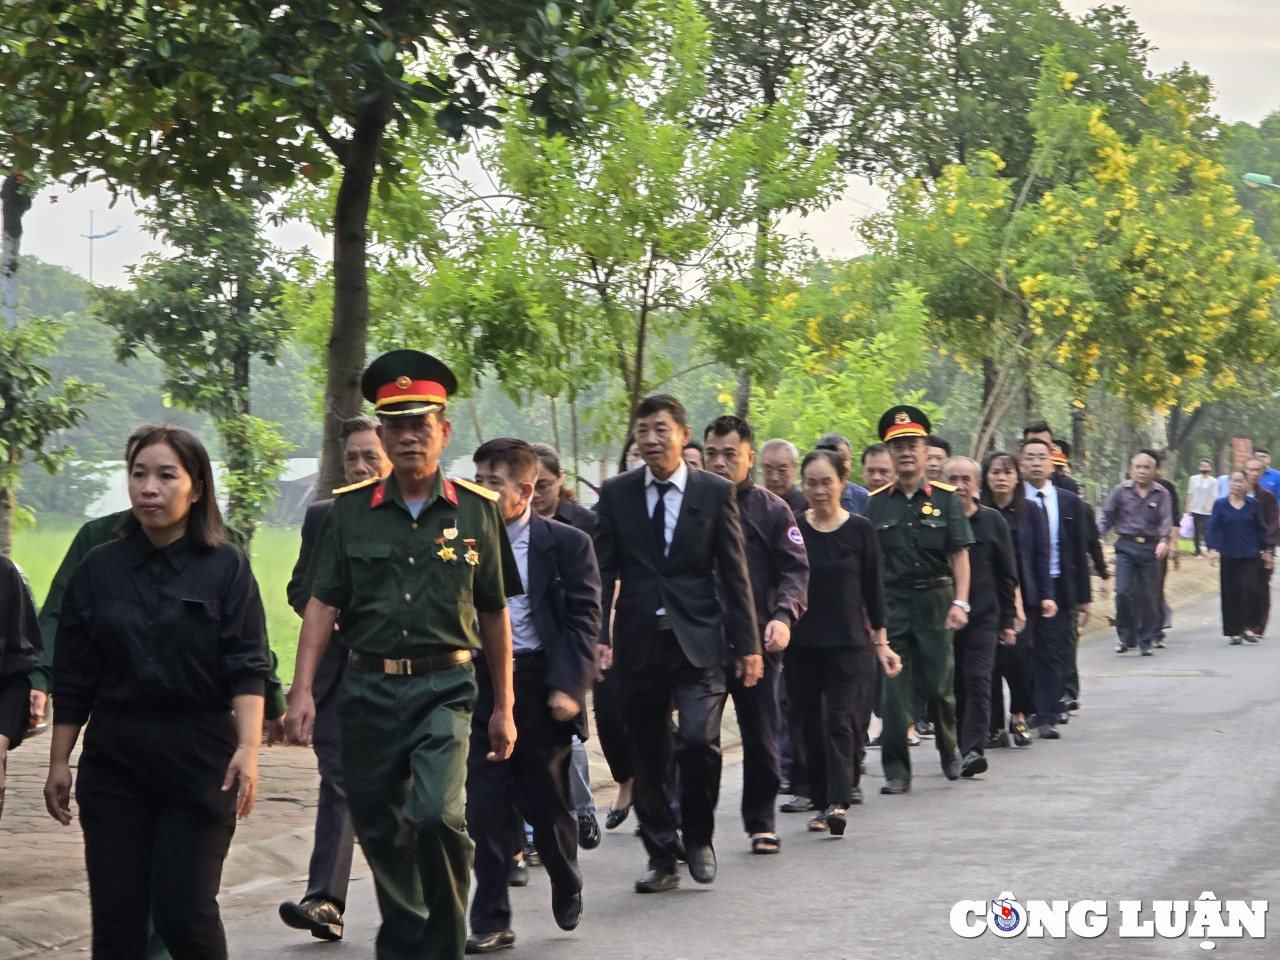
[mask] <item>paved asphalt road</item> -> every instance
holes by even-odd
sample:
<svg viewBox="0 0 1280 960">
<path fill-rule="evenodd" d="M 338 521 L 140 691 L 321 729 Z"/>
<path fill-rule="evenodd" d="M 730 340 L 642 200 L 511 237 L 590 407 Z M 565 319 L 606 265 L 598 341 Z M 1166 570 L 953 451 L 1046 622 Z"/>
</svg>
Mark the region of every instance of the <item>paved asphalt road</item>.
<svg viewBox="0 0 1280 960">
<path fill-rule="evenodd" d="M 1280 710 L 1280 639 L 1231 648 L 1218 633 L 1217 597 L 1180 610 L 1169 648 L 1152 658 L 1115 654 L 1105 633 L 1080 652 L 1084 704 L 1058 741 L 991 752 L 992 770 L 979 781 L 946 782 L 930 740 L 913 751 L 917 774 L 911 796 L 881 798 L 877 753 L 871 752 L 866 805 L 853 811 L 845 839 L 807 835 L 803 815 L 779 815 L 784 848 L 779 857 L 749 856 L 736 817 L 741 768 L 734 757 L 726 768 L 718 838 L 720 877 L 711 887 L 698 887 L 685 876 L 679 892 L 640 897 L 630 887 L 645 865 L 642 849 L 629 823 L 584 856 L 586 915 L 577 933 L 564 935 L 552 923 L 545 875 L 536 869 L 530 887 L 513 891 L 517 948 L 502 955 L 549 960 L 692 958 L 719 960 L 988 957 L 1122 958 L 1280 957 L 1280 757 L 1274 733 Z M 236 891 L 224 899 L 233 959 L 370 959 L 377 918 L 367 871 L 362 865 L 348 912 L 347 940 L 325 946 L 281 926 L 274 909 L 281 899 L 301 895 L 300 882 Z M 949 913 L 956 900 L 995 898 L 1009 890 L 1021 901 L 1101 899 L 1112 903 L 1109 931 L 1097 939 L 960 939 L 950 931 Z M 1217 940 L 1211 953 L 1199 939 L 1137 940 L 1119 938 L 1118 900 L 1193 899 L 1210 890 L 1220 899 L 1269 900 L 1271 908 L 1268 939 Z"/>
</svg>

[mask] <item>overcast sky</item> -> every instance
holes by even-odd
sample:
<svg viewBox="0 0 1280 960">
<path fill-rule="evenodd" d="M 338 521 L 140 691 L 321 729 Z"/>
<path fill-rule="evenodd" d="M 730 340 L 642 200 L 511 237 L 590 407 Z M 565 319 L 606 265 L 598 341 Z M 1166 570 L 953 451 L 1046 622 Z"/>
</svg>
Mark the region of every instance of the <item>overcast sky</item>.
<svg viewBox="0 0 1280 960">
<path fill-rule="evenodd" d="M 1156 48 L 1150 63 L 1157 72 L 1187 62 L 1213 79 L 1217 95 L 1216 109 L 1226 120 L 1257 122 L 1280 105 L 1280 0 L 1135 0 L 1126 5 Z M 155 248 L 125 200 L 111 208 L 105 190 L 87 188 L 71 193 L 55 189 L 40 198 L 25 219 L 24 252 L 87 276 L 89 272 L 89 223 L 92 210 L 96 234 L 119 226 L 119 233 L 94 243 L 94 282 L 122 285 L 127 282 L 125 267 Z M 820 215 L 809 218 L 801 226 L 824 254 L 838 256 L 856 253 L 852 231 L 853 222 L 878 206 L 881 197 L 871 184 L 853 182 L 844 199 Z M 293 226 L 272 232 L 274 241 L 287 248 L 308 244 L 325 250 L 327 241 L 303 227 Z M 1076 14 L 1096 5 L 1086 0 L 1062 0 L 1064 7 Z M 48 198 L 57 193 L 56 204 Z"/>
</svg>

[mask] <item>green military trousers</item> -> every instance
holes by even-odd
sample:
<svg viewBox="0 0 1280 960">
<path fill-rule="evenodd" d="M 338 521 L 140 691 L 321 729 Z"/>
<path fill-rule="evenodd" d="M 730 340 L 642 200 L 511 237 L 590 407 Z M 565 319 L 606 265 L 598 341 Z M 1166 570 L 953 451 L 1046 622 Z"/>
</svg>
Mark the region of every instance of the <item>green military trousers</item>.
<svg viewBox="0 0 1280 960">
<path fill-rule="evenodd" d="M 376 941 L 377 960 L 462 960 L 466 937 L 466 911 L 474 847 L 465 827 L 464 795 L 471 717 L 477 690 L 474 665 L 467 663 L 439 671 L 410 676 L 384 675 L 348 667 L 343 676 L 338 708 L 341 724 L 341 759 L 348 804 L 358 840 L 373 873 L 382 922 Z"/>
<path fill-rule="evenodd" d="M 957 749 L 956 720 L 954 689 L 954 657 L 952 632 L 943 627 L 954 596 L 951 586 L 925 590 L 885 587 L 887 635 L 890 646 L 902 659 L 902 670 L 896 677 L 883 679 L 881 753 L 885 779 L 912 779 L 907 732 L 913 720 L 913 691 L 917 690 L 930 706 L 930 715 L 935 728 L 936 745 L 943 760 L 951 758 Z"/>
</svg>

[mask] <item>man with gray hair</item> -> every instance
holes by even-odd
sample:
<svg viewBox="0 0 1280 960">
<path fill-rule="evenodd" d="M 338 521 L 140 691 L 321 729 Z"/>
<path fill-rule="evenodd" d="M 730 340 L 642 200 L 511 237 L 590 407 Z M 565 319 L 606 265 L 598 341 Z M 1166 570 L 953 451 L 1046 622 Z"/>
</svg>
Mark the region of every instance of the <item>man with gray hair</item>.
<svg viewBox="0 0 1280 960">
<path fill-rule="evenodd" d="M 1155 482 L 1157 463 L 1146 451 L 1137 453 L 1131 460 L 1130 478 L 1114 488 L 1104 505 L 1099 526 L 1100 533 L 1115 532 L 1115 579 L 1117 654 L 1137 646 L 1142 656 L 1150 656 L 1162 622 L 1159 563 L 1167 556 L 1172 522 L 1172 501 L 1167 490 Z"/>
<path fill-rule="evenodd" d="M 955 486 L 974 538 L 969 548 L 971 610 L 967 624 L 953 633 L 955 669 L 954 682 L 957 710 L 957 739 L 962 758 L 961 777 L 972 777 L 988 770 L 985 748 L 992 693 L 991 678 L 995 663 L 997 643 L 1012 645 L 1016 642 L 1016 597 L 1018 574 L 1012 539 L 1007 523 L 997 510 L 978 504 L 981 471 L 979 464 L 968 457 L 951 457 L 941 465 L 941 480 Z"/>
<path fill-rule="evenodd" d="M 799 487 L 795 482 L 798 471 L 799 453 L 796 447 L 790 440 L 775 438 L 766 441 L 761 448 L 760 455 L 763 477 L 763 486 L 770 492 L 784 500 L 792 510 L 793 514 L 797 516 L 807 508 L 807 502 Z"/>
<path fill-rule="evenodd" d="M 834 451 L 841 459 L 847 476 L 851 475 L 852 455 L 852 445 L 846 436 L 836 432 L 831 432 L 823 435 L 815 446 L 816 449 L 824 449 Z M 841 504 L 845 509 L 864 516 L 869 495 L 868 490 L 848 479 L 841 495 Z"/>
</svg>

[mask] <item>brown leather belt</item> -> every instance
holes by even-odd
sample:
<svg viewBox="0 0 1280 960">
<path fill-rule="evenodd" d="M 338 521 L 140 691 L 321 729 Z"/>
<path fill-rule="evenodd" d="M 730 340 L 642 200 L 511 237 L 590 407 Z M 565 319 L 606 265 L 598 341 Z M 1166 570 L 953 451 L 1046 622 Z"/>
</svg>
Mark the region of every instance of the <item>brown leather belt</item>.
<svg viewBox="0 0 1280 960">
<path fill-rule="evenodd" d="M 353 651 L 349 652 L 349 662 L 362 670 L 400 676 L 416 675 L 444 670 L 471 661 L 475 652 L 468 649 L 460 649 L 425 657 L 388 659 Z"/>
</svg>

